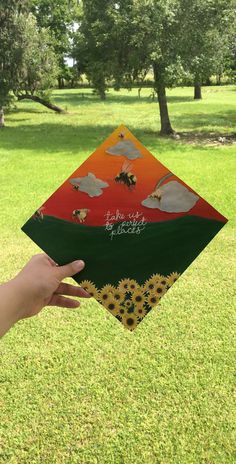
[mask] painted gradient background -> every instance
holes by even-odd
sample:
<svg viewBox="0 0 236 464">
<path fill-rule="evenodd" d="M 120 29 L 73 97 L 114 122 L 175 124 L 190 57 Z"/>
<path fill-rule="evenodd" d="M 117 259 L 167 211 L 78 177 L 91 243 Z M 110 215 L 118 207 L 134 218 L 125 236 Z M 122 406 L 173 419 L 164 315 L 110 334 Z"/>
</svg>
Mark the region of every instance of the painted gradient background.
<svg viewBox="0 0 236 464">
<path fill-rule="evenodd" d="M 72 212 L 76 209 L 88 208 L 90 211 L 86 219 L 86 225 L 91 226 L 102 226 L 105 222 L 104 215 L 108 210 L 115 213 L 117 209 L 124 214 L 137 211 L 143 214 L 147 222 L 155 222 L 172 220 L 182 216 L 192 215 L 199 216 L 220 221 L 227 222 L 227 219 L 219 213 L 201 197 L 193 208 L 188 213 L 170 213 L 162 212 L 157 209 L 149 209 L 140 204 L 154 189 L 158 181 L 170 171 L 164 166 L 143 146 L 126 127 L 122 125 L 115 130 L 106 140 L 53 194 L 42 206 L 46 207 L 43 214 L 57 217 L 65 220 L 72 221 Z M 119 135 L 121 132 L 125 133 L 125 137 L 131 139 L 135 145 L 141 152 L 143 157 L 132 161 L 132 172 L 137 176 L 137 183 L 134 190 L 129 190 L 127 186 L 115 183 L 114 178 L 121 170 L 123 163 L 127 158 L 123 156 L 115 156 L 106 154 L 106 150 L 120 141 Z M 108 183 L 109 187 L 103 189 L 102 196 L 90 198 L 86 193 L 74 190 L 69 181 L 72 178 L 86 176 L 89 172 L 93 173 L 98 178 Z M 199 195 L 176 176 L 173 176 L 163 183 L 167 183 L 172 180 L 176 180 L 187 187 L 191 191 Z"/>
</svg>

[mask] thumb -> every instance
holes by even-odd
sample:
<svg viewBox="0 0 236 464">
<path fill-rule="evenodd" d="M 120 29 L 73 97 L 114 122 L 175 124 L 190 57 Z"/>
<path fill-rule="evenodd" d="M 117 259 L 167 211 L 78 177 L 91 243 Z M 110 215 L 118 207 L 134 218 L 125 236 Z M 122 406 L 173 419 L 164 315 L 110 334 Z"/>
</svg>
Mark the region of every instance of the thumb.
<svg viewBox="0 0 236 464">
<path fill-rule="evenodd" d="M 62 280 L 67 277 L 70 277 L 81 271 L 85 266 L 85 265 L 84 261 L 80 260 L 76 260 L 78 261 L 75 261 L 66 265 L 58 267 L 57 270 L 57 271 L 59 275 L 59 279 Z"/>
</svg>

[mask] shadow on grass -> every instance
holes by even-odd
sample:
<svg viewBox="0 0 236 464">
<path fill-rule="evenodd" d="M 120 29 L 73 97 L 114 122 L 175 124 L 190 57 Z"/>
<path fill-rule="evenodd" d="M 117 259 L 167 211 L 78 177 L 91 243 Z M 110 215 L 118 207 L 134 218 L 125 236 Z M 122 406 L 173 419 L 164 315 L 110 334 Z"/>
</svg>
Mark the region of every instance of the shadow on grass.
<svg viewBox="0 0 236 464">
<path fill-rule="evenodd" d="M 173 115 L 173 122 L 177 126 L 179 130 L 184 129 L 198 129 L 198 132 L 209 132 L 209 127 L 213 127 L 216 134 L 220 133 L 222 131 L 222 127 L 228 128 L 232 128 L 232 132 L 236 132 L 235 130 L 236 124 L 236 112 L 233 110 L 226 110 L 222 107 L 222 111 L 217 113 L 213 112 L 205 113 L 201 112 L 187 113 L 181 113 L 181 115 Z"/>
<path fill-rule="evenodd" d="M 1 148 L 10 152 L 19 150 L 32 151 L 35 155 L 44 153 L 46 158 L 51 154 L 58 153 L 79 154 L 82 152 L 92 152 L 117 128 L 117 124 L 97 125 L 70 125 L 70 120 L 64 119 L 64 123 L 52 123 L 48 122 L 39 124 L 29 125 L 23 124 L 13 127 L 6 127 L 0 131 L 0 144 Z M 158 136 L 158 132 L 152 131 L 148 128 L 138 129 L 133 124 L 128 124 L 128 127 L 141 142 L 148 147 L 155 145 L 159 151 L 172 150 L 178 149 L 176 141 L 171 138 L 165 138 Z"/>
<path fill-rule="evenodd" d="M 52 154 L 68 153 L 69 155 L 73 154 L 77 156 L 84 155 L 84 159 L 91 153 L 115 130 L 117 126 L 112 124 L 102 125 L 70 125 L 70 121 L 66 121 L 66 116 L 63 123 L 52 123 L 48 122 L 35 125 L 29 125 L 23 124 L 13 127 L 5 127 L 0 133 L 0 147 L 10 153 L 19 150 L 25 151 L 36 156 L 43 154 L 46 158 Z M 176 140 L 171 137 L 162 137 L 156 132 L 144 127 L 141 129 L 136 127 L 135 125 L 129 124 L 129 128 L 140 141 L 149 149 L 163 154 L 166 152 L 170 153 L 180 150 L 181 143 L 181 150 L 188 150 L 189 143 L 193 144 L 192 150 L 199 148 L 195 144 L 201 145 L 203 150 L 207 150 L 203 138 L 196 138 L 192 132 L 188 132 L 180 136 L 180 140 Z M 204 134 L 205 138 L 209 134 Z"/>
<path fill-rule="evenodd" d="M 150 87 L 148 94 L 141 94 L 140 99 L 138 96 L 138 88 L 135 96 L 133 92 L 127 95 L 117 93 L 110 94 L 108 93 L 105 101 L 103 101 L 96 95 L 92 93 L 80 91 L 78 92 L 72 92 L 64 94 L 57 92 L 53 92 L 53 99 L 57 104 L 65 107 L 68 105 L 72 107 L 95 104 L 97 105 L 101 104 L 102 105 L 108 105 L 116 103 L 128 104 L 126 105 L 141 103 L 157 103 L 157 98 L 152 99 L 152 90 Z M 194 101 L 192 96 L 174 96 L 168 95 L 168 103 L 178 103 L 189 102 Z"/>
</svg>

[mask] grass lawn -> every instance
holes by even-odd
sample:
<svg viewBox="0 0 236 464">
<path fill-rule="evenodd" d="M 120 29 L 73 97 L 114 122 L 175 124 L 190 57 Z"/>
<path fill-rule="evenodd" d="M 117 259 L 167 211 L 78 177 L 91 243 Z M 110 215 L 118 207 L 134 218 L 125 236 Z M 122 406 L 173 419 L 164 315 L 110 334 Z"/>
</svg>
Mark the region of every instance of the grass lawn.
<svg viewBox="0 0 236 464">
<path fill-rule="evenodd" d="M 68 109 L 69 114 L 59 115 L 28 102 L 21 103 L 6 118 L 7 127 L 0 132 L 1 218 L 1 280 L 10 279 L 38 249 L 20 230 L 24 222 L 77 167 L 119 124 L 124 122 L 158 159 L 228 218 L 229 222 L 162 300 L 160 307 L 149 314 L 134 333 L 128 332 L 95 301 L 83 303 L 78 311 L 46 309 L 37 317 L 19 322 L 1 341 L 0 374 L 0 463 L 16 464 L 236 464 L 235 408 L 236 390 L 234 376 L 235 364 L 234 331 L 235 255 L 235 146 L 230 138 L 236 131 L 236 87 L 205 87 L 202 101 L 192 101 L 192 88 L 169 90 L 169 107 L 173 126 L 182 135 L 179 140 L 158 137 L 159 121 L 157 104 L 149 99 L 150 89 L 143 90 L 139 101 L 136 91 L 110 92 L 106 102 L 102 102 L 88 91 L 67 90 L 54 92 L 55 102 Z M 225 145 L 217 142 L 218 136 L 227 136 Z"/>
</svg>

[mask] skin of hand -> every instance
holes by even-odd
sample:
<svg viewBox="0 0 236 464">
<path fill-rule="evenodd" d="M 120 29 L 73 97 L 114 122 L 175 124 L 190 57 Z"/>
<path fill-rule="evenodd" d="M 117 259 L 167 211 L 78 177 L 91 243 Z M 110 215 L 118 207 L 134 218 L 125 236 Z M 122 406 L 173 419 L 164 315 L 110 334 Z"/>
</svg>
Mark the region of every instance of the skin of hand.
<svg viewBox="0 0 236 464">
<path fill-rule="evenodd" d="M 67 297 L 77 297 L 88 298 L 91 296 L 80 287 L 61 282 L 64 278 L 73 276 L 82 270 L 85 265 L 83 261 L 79 260 L 63 266 L 59 266 L 45 254 L 40 254 L 33 257 L 20 272 L 17 276 L 8 282 L 0 286 L 0 337 L 13 325 L 21 319 L 31 317 L 37 314 L 46 306 L 54 306 L 70 308 L 78 308 L 81 304 L 75 299 Z"/>
</svg>

